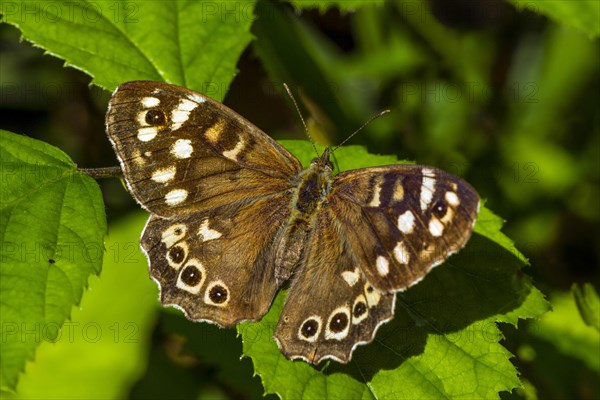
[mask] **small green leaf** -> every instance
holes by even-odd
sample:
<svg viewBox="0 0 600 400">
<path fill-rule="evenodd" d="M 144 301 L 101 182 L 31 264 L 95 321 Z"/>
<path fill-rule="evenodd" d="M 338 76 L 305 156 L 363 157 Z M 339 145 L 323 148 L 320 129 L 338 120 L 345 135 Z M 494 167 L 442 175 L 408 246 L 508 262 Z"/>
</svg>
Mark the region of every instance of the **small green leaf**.
<svg viewBox="0 0 600 400">
<path fill-rule="evenodd" d="M 92 2 L 81 0 L 51 3 L 26 0 L 7 4 L 3 9 L 5 21 L 19 28 L 26 39 L 43 48 L 49 53 L 65 60 L 67 65 L 80 69 L 92 76 L 94 83 L 111 91 L 120 83 L 131 80 L 152 80 L 169 82 L 197 90 L 218 100 L 222 100 L 236 71 L 235 66 L 241 53 L 252 38 L 249 30 L 254 17 L 254 0 L 209 2 L 181 1 L 119 2 Z"/>
<path fill-rule="evenodd" d="M 524 255 L 514 246 L 514 242 L 503 233 L 501 231 L 504 220 L 485 207 L 481 207 L 474 230 L 477 233 L 501 245 L 502 247 L 510 252 L 527 265 L 528 261 Z"/>
<path fill-rule="evenodd" d="M 551 343 L 562 353 L 570 356 L 582 361 L 595 371 L 600 372 L 600 332 L 593 327 L 586 325 L 578 311 L 575 299 L 568 293 L 563 293 L 557 292 L 550 296 L 550 302 L 554 311 L 544 315 L 540 320 L 533 323 L 530 328 L 530 332 L 534 335 Z"/>
<path fill-rule="evenodd" d="M 91 274 L 99 274 L 104 250 L 103 239 L 106 232 L 106 222 L 102 197 L 98 186 L 94 180 L 78 171 L 74 163 L 61 151 L 42 142 L 0 130 L 0 188 L 2 195 L 0 202 L 0 237 L 2 245 L 0 249 L 0 310 L 2 342 L 0 353 L 1 388 L 13 390 L 26 361 L 33 359 L 36 347 L 43 341 L 52 341 L 59 334 L 58 330 L 70 315 L 72 306 L 78 304 Z"/>
<path fill-rule="evenodd" d="M 372 343 L 357 348 L 350 363 L 346 365 L 330 362 L 314 367 L 302 361 L 289 361 L 282 355 L 272 337 L 286 293 L 279 293 L 267 315 L 259 323 L 245 323 L 238 326 L 238 332 L 242 335 L 245 355 L 251 358 L 267 393 L 277 393 L 283 398 L 361 398 L 365 399 L 434 398 L 498 398 L 498 392 L 511 390 L 520 385 L 516 370 L 509 359 L 513 356 L 498 343 L 503 337 L 496 322 L 516 323 L 518 319 L 537 317 L 547 311 L 548 306 L 542 295 L 519 270 L 524 264 L 521 254 L 513 251 L 512 242 L 500 232 L 501 220 L 482 207 L 479 234 L 475 234 L 465 249 L 434 270 L 420 283 L 404 293 L 398 294 L 394 319 L 382 327 Z M 399 162 L 389 156 L 369 155 L 357 146 L 336 150 L 336 159 L 343 160 L 345 169 Z M 286 142 L 286 147 L 304 162 L 314 157 L 314 151 L 307 142 Z"/>
<path fill-rule="evenodd" d="M 574 297 L 578 309 L 583 320 L 587 325 L 592 327 L 599 331 L 600 331 L 600 300 L 594 286 L 590 283 L 585 283 L 582 287 L 576 284 L 572 286 L 571 291 Z"/>
<path fill-rule="evenodd" d="M 576 28 L 581 31 L 593 37 L 600 35 L 600 2 L 595 0 L 559 1 L 535 0 L 509 0 L 518 8 L 525 8 L 537 13 L 545 15 L 559 23 L 567 26 Z"/>
</svg>

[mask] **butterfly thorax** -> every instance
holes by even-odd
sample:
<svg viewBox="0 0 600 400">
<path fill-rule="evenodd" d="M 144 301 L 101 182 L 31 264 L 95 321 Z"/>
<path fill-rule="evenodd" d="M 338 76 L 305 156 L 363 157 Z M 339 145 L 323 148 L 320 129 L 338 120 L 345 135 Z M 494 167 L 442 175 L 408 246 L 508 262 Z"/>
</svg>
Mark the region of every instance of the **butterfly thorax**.
<svg viewBox="0 0 600 400">
<path fill-rule="evenodd" d="M 292 184 L 296 188 L 292 202 L 292 216 L 296 215 L 297 218 L 302 218 L 311 217 L 317 209 L 323 202 L 331 191 L 332 177 L 332 167 L 329 158 L 329 150 L 326 150 L 322 156 L 313 160 L 310 166 L 296 175 L 292 180 Z"/>
<path fill-rule="evenodd" d="M 315 223 L 315 217 L 320 209 L 327 206 L 327 197 L 331 191 L 332 181 L 332 167 L 329 157 L 329 148 L 322 155 L 313 160 L 308 168 L 300 172 L 291 179 L 292 189 L 291 212 L 289 220 L 280 237 L 276 259 L 276 277 L 278 282 L 282 282 L 290 278 L 302 258 L 302 252 Z"/>
</svg>

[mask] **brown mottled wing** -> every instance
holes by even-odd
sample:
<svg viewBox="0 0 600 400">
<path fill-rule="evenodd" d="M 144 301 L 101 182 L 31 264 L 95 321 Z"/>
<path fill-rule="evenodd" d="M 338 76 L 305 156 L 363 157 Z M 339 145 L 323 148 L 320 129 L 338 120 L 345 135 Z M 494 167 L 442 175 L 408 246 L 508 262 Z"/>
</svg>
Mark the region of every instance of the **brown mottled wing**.
<svg viewBox="0 0 600 400">
<path fill-rule="evenodd" d="M 207 321 L 223 326 L 230 326 L 243 320 L 256 320 L 266 313 L 277 289 L 274 273 L 274 248 L 273 243 L 282 224 L 289 216 L 289 197 L 278 195 L 254 200 L 244 205 L 233 207 L 229 205 L 189 216 L 175 219 L 165 219 L 155 216 L 150 218 L 142 236 L 141 244 L 148 257 L 151 277 L 159 284 L 161 303 L 182 309 L 189 319 Z"/>
<path fill-rule="evenodd" d="M 344 233 L 344 228 L 337 220 L 331 209 L 325 208 L 319 212 L 315 226 L 308 241 L 304 258 L 288 293 L 274 336 L 282 352 L 289 358 L 297 358 L 316 364 L 327 358 L 345 363 L 350 360 L 353 350 L 357 345 L 371 342 L 379 326 L 393 318 L 395 294 L 382 293 L 371 286 L 359 266 L 359 262 L 350 242 Z"/>
<path fill-rule="evenodd" d="M 332 192 L 329 198 L 332 210 L 341 226 L 364 274 L 375 287 L 387 293 L 406 289 L 421 280 L 431 269 L 462 248 L 470 237 L 479 207 L 479 197 L 473 188 L 463 180 L 437 169 L 413 165 L 396 165 L 348 171 L 335 176 Z"/>
<path fill-rule="evenodd" d="M 300 163 L 285 149 L 245 119 L 221 104 L 203 95 L 184 88 L 159 82 L 133 81 L 120 85 L 111 98 L 106 118 L 107 133 L 120 160 L 126 181 L 132 194 L 143 207 L 161 217 L 183 216 L 205 211 L 212 208 L 245 200 L 250 196 L 258 197 L 286 190 L 289 186 L 289 178 L 301 169 Z"/>
</svg>

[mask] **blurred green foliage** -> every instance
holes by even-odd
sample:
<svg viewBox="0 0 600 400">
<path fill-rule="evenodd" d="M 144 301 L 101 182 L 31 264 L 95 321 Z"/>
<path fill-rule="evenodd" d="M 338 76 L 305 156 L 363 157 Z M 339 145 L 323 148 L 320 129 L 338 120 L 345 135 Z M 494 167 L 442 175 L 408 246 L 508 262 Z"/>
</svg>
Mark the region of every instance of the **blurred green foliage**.
<svg viewBox="0 0 600 400">
<path fill-rule="evenodd" d="M 350 142 L 365 145 L 369 150 L 440 167 L 471 182 L 493 210 L 507 220 L 505 231 L 530 260 L 529 272 L 554 304 L 557 312 L 527 329 L 516 330 L 504 325 L 505 345 L 517 357 L 513 360 L 522 375 L 524 389 L 502 397 L 537 398 L 599 398 L 597 353 L 582 351 L 599 343 L 588 329 L 584 348 L 575 334 L 583 323 L 573 300 L 565 293 L 574 282 L 590 282 L 598 288 L 600 196 L 600 86 L 597 6 L 592 2 L 558 1 L 568 12 L 557 13 L 533 7 L 518 9 L 505 2 L 438 1 L 422 2 L 397 0 L 369 7 L 353 1 L 353 12 L 341 12 L 335 6 L 297 12 L 310 4 L 296 1 L 296 11 L 285 3 L 258 2 L 250 30 L 256 38 L 238 61 L 239 72 L 225 98 L 225 103 L 277 138 L 304 138 L 300 125 L 281 88 L 282 81 L 299 90 L 299 101 L 314 136 L 323 144 L 338 144 L 375 113 L 387 108 L 393 111 L 367 127 Z M 0 25 L 0 117 L 3 129 L 33 136 L 61 147 L 82 167 L 114 165 L 114 154 L 102 132 L 108 92 L 87 86 L 91 79 L 79 71 L 63 68 L 62 62 L 19 40 L 19 31 L 5 24 Z M 131 292 L 131 301 L 154 305 L 137 316 L 144 335 L 136 347 L 113 355 L 91 345 L 89 350 L 71 350 L 70 363 L 87 360 L 80 368 L 92 368 L 95 363 L 114 363 L 123 371 L 103 397 L 164 398 L 159 377 L 173 382 L 168 393 L 177 398 L 250 398 L 262 392 L 256 381 L 246 377 L 250 366 L 239 363 L 237 370 L 220 375 L 231 363 L 195 349 L 194 343 L 183 343 L 181 337 L 213 334 L 157 307 L 155 299 L 124 285 L 117 294 Z M 39 397 L 42 381 L 58 391 L 69 384 L 70 372 L 50 371 L 60 378 L 35 377 L 53 351 L 62 352 L 60 344 L 43 344 L 20 385 L 34 385 L 21 393 Z M 109 221 L 122 217 L 138 207 L 117 180 L 102 182 Z M 218 336 L 225 347 L 240 348 L 232 333 Z M 138 278 L 119 278 L 148 283 L 143 262 L 137 267 Z M 140 222 L 123 221 L 132 227 L 128 237 L 136 237 Z M 110 279 L 110 268 L 105 264 L 101 279 Z M 96 311 L 124 306 L 103 304 Z M 72 397 L 86 394 L 70 386 Z M 109 232 L 125 230 L 124 225 L 115 225 Z M 74 311 L 73 321 L 86 320 Z M 570 333 L 556 330 L 571 327 Z"/>
</svg>

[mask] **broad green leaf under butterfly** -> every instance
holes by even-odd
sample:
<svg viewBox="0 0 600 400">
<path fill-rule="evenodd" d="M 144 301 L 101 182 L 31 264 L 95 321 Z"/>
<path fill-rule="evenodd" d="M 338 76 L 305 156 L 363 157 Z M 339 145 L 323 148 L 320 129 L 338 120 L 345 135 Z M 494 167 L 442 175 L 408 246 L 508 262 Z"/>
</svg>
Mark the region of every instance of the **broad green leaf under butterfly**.
<svg viewBox="0 0 600 400">
<path fill-rule="evenodd" d="M 289 361 L 282 356 L 271 337 L 286 293 L 279 294 L 269 312 L 260 322 L 239 324 L 238 329 L 244 342 L 244 354 L 251 358 L 267 392 L 279 394 L 283 398 L 437 398 L 441 397 L 496 398 L 498 392 L 520 386 L 516 370 L 509 360 L 511 354 L 497 342 L 503 337 L 496 325 L 496 321 L 516 323 L 519 318 L 532 318 L 542 314 L 548 309 L 541 293 L 518 271 L 523 265 L 522 259 L 507 249 L 509 242 L 499 230 L 498 218 L 483 210 L 488 217 L 478 222 L 474 231 L 483 232 L 473 237 L 465 249 L 434 270 L 420 283 L 398 297 L 394 320 L 383 326 L 372 343 L 357 349 L 353 360 L 347 366 L 331 363 L 314 368 L 305 363 Z M 335 154 L 338 160 L 352 160 L 344 168 L 398 162 L 387 157 L 370 155 L 356 146 L 338 150 Z M 286 147 L 304 162 L 311 158 L 313 151 L 308 144 L 285 142 Z"/>
<path fill-rule="evenodd" d="M 0 130 L 0 154 L 1 163 L 0 237 L 2 245 L 0 252 L 0 313 L 3 341 L 0 352 L 1 382 L 2 388 L 13 389 L 26 361 L 33 359 L 36 347 L 44 340 L 53 340 L 57 334 L 57 330 L 70 315 L 71 307 L 79 303 L 90 275 L 100 273 L 104 249 L 103 238 L 107 229 L 101 193 L 95 181 L 78 171 L 74 163 L 61 151 L 47 144 L 29 138 Z"/>
<path fill-rule="evenodd" d="M 249 29 L 253 19 L 254 1 L 230 1 L 208 2 L 186 1 L 112 2 L 79 1 L 46 3 L 37 1 L 24 1 L 7 3 L 3 9 L 3 20 L 19 28 L 26 39 L 43 48 L 49 53 L 65 60 L 67 65 L 80 69 L 92 76 L 94 83 L 111 91 L 120 83 L 127 80 L 144 79 L 160 80 L 194 88 L 217 99 L 222 99 L 236 71 L 235 66 L 241 53 L 252 38 Z"/>
</svg>

